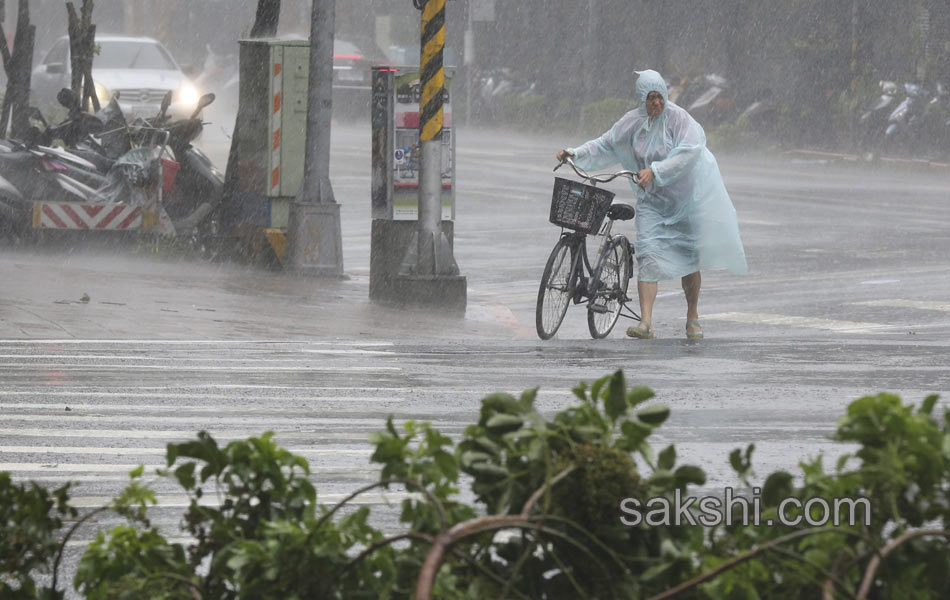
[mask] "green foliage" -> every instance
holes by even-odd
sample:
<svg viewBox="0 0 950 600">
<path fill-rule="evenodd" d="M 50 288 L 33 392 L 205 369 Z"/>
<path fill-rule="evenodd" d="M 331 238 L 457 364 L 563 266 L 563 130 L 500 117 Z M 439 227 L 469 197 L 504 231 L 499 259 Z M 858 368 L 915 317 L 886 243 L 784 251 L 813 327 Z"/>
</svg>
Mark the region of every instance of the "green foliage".
<svg viewBox="0 0 950 600">
<path fill-rule="evenodd" d="M 61 598 L 62 594 L 47 587 L 38 587 L 33 575 L 41 573 L 49 574 L 59 548 L 56 531 L 63 526 L 63 517 L 76 517 L 77 511 L 68 504 L 70 483 L 51 491 L 34 484 L 14 484 L 8 472 L 0 472 L 0 597 L 11 600 L 40 598 L 47 599 Z"/>
<path fill-rule="evenodd" d="M 667 418 L 670 410 L 660 405 L 641 407 L 654 394 L 646 388 L 627 388 L 622 371 L 573 389 L 580 403 L 547 419 L 533 407 L 537 389 L 528 390 L 518 398 L 503 393 L 484 398 L 478 424 L 468 427 L 457 451 L 463 471 L 473 478 L 472 489 L 489 514 L 517 515 L 540 489 L 544 492 L 537 503 L 545 519 L 546 531 L 522 530 L 520 535 L 494 544 L 501 559 L 489 562 L 484 567 L 506 582 L 501 588 L 476 572 L 470 574 L 480 588 L 498 594 L 505 588 L 533 597 L 555 598 L 584 596 L 605 597 L 662 589 L 690 571 L 687 547 L 698 531 L 674 527 L 663 530 L 627 527 L 620 522 L 619 504 L 624 498 L 669 495 L 691 483 L 703 483 L 706 475 L 696 467 L 675 467 L 675 451 L 667 448 L 657 460 L 647 439 Z M 649 476 L 641 475 L 635 456 L 652 470 Z M 456 564 L 454 570 L 463 571 L 465 564 Z M 542 573 L 558 573 L 545 579 Z"/>
<path fill-rule="evenodd" d="M 187 563 L 184 548 L 178 544 L 169 544 L 166 539 L 151 529 L 140 531 L 133 527 L 120 525 L 109 532 L 108 536 L 100 532 L 84 554 L 75 578 L 75 586 L 90 600 L 107 600 L 123 598 L 148 597 L 157 600 L 192 600 L 191 588 L 197 585 L 197 579 Z"/>
<path fill-rule="evenodd" d="M 824 586 L 832 586 L 841 597 L 855 597 L 870 561 L 880 550 L 906 532 L 926 528 L 934 530 L 931 534 L 908 540 L 889 554 L 874 580 L 874 598 L 936 598 L 950 595 L 950 575 L 946 568 L 950 554 L 950 409 L 939 422 L 932 414 L 938 397 L 928 396 L 916 411 L 892 394 L 879 394 L 854 401 L 839 421 L 835 441 L 856 445 L 857 451 L 841 456 L 833 473 L 826 472 L 821 456 L 801 463 L 801 486 L 795 487 L 790 473 L 776 472 L 766 478 L 762 493 L 763 518 L 777 519 L 780 500 L 796 498 L 802 507 L 811 500 L 826 501 L 840 521 L 837 526 L 821 527 L 807 525 L 762 527 L 738 526 L 726 531 L 712 531 L 707 537 L 704 565 L 707 569 L 760 545 L 799 533 L 814 534 L 802 537 L 724 574 L 702 587 L 711 599 L 820 597 Z M 743 480 L 751 473 L 751 445 L 745 452 L 733 451 L 731 461 Z M 825 510 L 816 505 L 807 513 L 800 509 L 784 510 L 786 518 L 807 517 L 814 522 L 825 517 Z M 835 513 L 833 499 L 866 499 L 870 512 L 861 504 L 840 503 Z"/>
<path fill-rule="evenodd" d="M 706 483 L 701 468 L 678 464 L 674 445 L 655 451 L 649 437 L 670 417 L 668 408 L 652 402 L 652 390 L 628 386 L 620 371 L 573 389 L 577 403 L 551 415 L 535 407 L 537 389 L 484 397 L 477 421 L 456 442 L 426 423 L 391 421 L 371 438 L 381 478 L 332 507 L 319 504 L 306 461 L 276 446 L 270 433 L 221 446 L 204 431 L 194 440 L 167 446 L 167 467 L 159 473 L 180 485 L 190 500 L 181 528 L 194 542 L 170 543 L 147 519 L 156 496 L 135 468 L 128 486 L 113 502 L 81 517 L 62 538 L 63 519 L 79 516 L 68 504 L 68 485 L 54 491 L 12 484 L 8 474 L 0 474 L 0 597 L 62 599 L 55 577 L 58 554 L 75 527 L 99 512 L 110 509 L 130 522 L 98 534 L 81 558 L 74 584 L 83 597 L 99 600 L 148 597 L 162 600 L 264 598 L 403 599 L 430 584 L 434 597 L 460 599 L 516 597 L 541 599 L 647 597 L 682 584 L 681 598 L 738 599 L 819 597 L 828 589 L 838 597 L 857 597 L 866 578 L 876 598 L 950 598 L 950 532 L 950 409 L 936 418 L 937 396 L 928 396 L 916 410 L 891 394 L 864 397 L 850 404 L 833 438 L 854 448 L 828 472 L 820 456 L 802 461 L 800 474 L 778 471 L 759 480 L 753 470 L 754 444 L 734 451 L 727 457 L 743 489 L 756 488 L 762 524 L 735 521 L 706 528 L 685 523 L 651 521 L 646 501 L 688 496 L 691 487 Z M 406 493 L 399 514 L 400 532 L 388 537 L 372 526 L 369 507 L 348 508 L 350 499 L 379 487 Z M 621 501 L 637 499 L 642 520 L 635 524 L 621 521 Z M 837 499 L 862 500 L 831 506 L 841 523 L 819 524 L 827 511 L 817 503 Z M 53 586 L 42 589 L 32 577 L 53 573 Z M 460 498 L 463 481 L 475 498 L 474 504 Z M 715 576 L 700 583 L 699 576 L 715 569 Z"/>
</svg>

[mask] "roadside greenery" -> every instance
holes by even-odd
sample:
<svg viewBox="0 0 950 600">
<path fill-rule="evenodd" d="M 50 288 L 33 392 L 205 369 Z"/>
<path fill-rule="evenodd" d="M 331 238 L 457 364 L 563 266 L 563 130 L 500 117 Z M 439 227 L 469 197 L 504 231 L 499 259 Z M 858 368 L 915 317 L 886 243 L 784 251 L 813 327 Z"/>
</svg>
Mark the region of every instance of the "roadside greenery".
<svg viewBox="0 0 950 600">
<path fill-rule="evenodd" d="M 115 511 L 128 523 L 100 533 L 82 556 L 72 585 L 88 599 L 401 598 L 654 598 L 752 599 L 759 598 L 950 598 L 950 409 L 935 417 L 936 396 L 929 396 L 916 408 L 887 393 L 855 400 L 838 423 L 834 439 L 854 449 L 829 470 L 819 456 L 803 460 L 800 473 L 775 472 L 760 480 L 752 471 L 754 447 L 734 450 L 729 458 L 740 488 L 760 497 L 762 523 L 776 518 L 783 499 L 796 499 L 800 508 L 784 511 L 785 517 L 809 517 L 812 523 L 825 516 L 815 499 L 866 498 L 873 510 L 852 525 L 752 525 L 739 520 L 709 527 L 655 521 L 646 501 L 700 495 L 707 476 L 698 466 L 678 464 L 674 446 L 655 450 L 649 439 L 670 415 L 667 408 L 652 402 L 652 390 L 628 386 L 621 371 L 575 388 L 576 403 L 550 416 L 535 408 L 536 388 L 519 395 L 491 394 L 482 400 L 479 417 L 456 442 L 427 423 L 389 421 L 370 439 L 381 476 L 334 506 L 321 502 L 305 460 L 277 446 L 270 433 L 221 446 L 206 432 L 185 443 L 168 444 L 163 477 L 179 486 L 190 500 L 175 538 L 187 537 L 188 543 L 171 542 L 147 517 L 157 497 L 136 468 L 125 491 L 109 505 L 82 516 L 69 503 L 69 484 L 52 491 L 0 475 L 0 598 L 64 598 L 58 574 L 63 547 L 79 526 L 100 512 Z M 358 506 L 352 500 L 381 489 L 402 495 L 399 510 Z M 641 523 L 622 524 L 620 504 L 626 497 L 639 499 Z M 388 517 L 385 532 L 377 522 Z"/>
</svg>

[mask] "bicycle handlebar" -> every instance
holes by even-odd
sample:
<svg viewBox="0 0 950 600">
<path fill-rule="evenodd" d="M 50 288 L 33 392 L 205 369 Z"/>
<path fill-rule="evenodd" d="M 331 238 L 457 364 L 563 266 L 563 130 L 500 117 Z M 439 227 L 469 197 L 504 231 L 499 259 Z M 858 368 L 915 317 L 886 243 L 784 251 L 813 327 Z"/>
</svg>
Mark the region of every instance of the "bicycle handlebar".
<svg viewBox="0 0 950 600">
<path fill-rule="evenodd" d="M 612 174 L 600 174 L 592 175 L 580 168 L 576 166 L 571 156 L 567 156 L 564 160 L 559 163 L 554 169 L 556 172 L 563 164 L 569 164 L 578 176 L 594 183 L 604 183 L 609 182 L 621 176 L 629 178 L 635 183 L 639 183 L 639 173 L 627 170 L 622 170 Z"/>
</svg>

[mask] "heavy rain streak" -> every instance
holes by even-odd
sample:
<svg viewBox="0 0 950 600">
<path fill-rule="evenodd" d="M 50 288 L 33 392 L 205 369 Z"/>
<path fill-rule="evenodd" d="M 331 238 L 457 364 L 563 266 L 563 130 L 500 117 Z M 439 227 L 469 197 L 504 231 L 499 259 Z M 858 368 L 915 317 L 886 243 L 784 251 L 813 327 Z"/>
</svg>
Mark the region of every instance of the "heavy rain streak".
<svg viewBox="0 0 950 600">
<path fill-rule="evenodd" d="M 52 588 L 64 598 L 401 597 L 660 598 L 681 584 L 699 597 L 950 598 L 945 564 L 950 431 L 944 416 L 950 376 L 950 14 L 944 1 L 506 0 L 8 0 L 0 6 L 0 461 L 0 591 Z M 826 537 L 815 523 L 713 528 L 621 521 L 629 499 L 728 498 L 735 492 L 773 518 L 780 500 L 868 501 L 873 520 Z M 30 513 L 28 481 L 52 491 L 67 483 L 71 511 L 37 499 Z M 6 540 L 34 540 L 26 551 Z"/>
</svg>

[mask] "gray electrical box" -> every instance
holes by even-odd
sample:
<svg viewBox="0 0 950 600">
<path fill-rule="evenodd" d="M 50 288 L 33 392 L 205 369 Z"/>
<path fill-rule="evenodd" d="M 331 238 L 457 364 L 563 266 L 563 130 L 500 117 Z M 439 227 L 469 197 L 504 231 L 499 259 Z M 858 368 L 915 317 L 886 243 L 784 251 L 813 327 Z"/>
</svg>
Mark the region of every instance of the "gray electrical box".
<svg viewBox="0 0 950 600">
<path fill-rule="evenodd" d="M 248 211 L 257 215 L 256 224 L 267 227 L 287 227 L 290 205 L 300 186 L 303 175 L 308 93 L 309 39 L 249 39 L 240 41 L 240 93 L 238 117 L 238 149 L 240 160 L 237 171 L 237 185 L 245 200 L 261 204 Z"/>
</svg>

